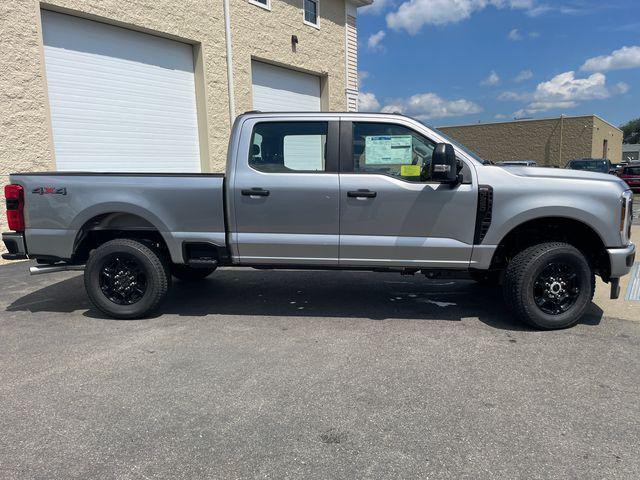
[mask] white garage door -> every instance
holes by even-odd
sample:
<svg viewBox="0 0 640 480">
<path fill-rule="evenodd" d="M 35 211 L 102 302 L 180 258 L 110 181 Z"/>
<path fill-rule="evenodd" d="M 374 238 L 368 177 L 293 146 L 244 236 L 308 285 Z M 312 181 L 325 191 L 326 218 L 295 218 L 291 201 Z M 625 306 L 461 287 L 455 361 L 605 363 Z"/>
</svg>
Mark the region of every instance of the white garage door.
<svg viewBox="0 0 640 480">
<path fill-rule="evenodd" d="M 187 44 L 58 13 L 43 11 L 42 16 L 46 71 L 57 167 L 63 171 L 182 172 L 200 172 L 200 166 L 192 46 Z"/>
<path fill-rule="evenodd" d="M 262 111 L 321 111 L 320 94 L 320 78 L 317 76 L 267 64 L 262 62 L 252 61 L 253 96 L 253 108 Z"/>
</svg>

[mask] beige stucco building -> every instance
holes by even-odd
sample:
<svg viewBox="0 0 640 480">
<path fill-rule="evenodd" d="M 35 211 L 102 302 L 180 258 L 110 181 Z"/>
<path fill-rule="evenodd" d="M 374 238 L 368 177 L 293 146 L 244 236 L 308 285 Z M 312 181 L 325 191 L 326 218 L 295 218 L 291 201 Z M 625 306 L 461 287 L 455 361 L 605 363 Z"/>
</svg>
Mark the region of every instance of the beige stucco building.
<svg viewBox="0 0 640 480">
<path fill-rule="evenodd" d="M 494 161 L 527 160 L 534 160 L 541 166 L 557 166 L 564 167 L 569 160 L 580 158 L 607 158 L 614 162 L 620 162 L 623 135 L 621 130 L 595 115 L 565 116 L 554 118 L 487 123 L 440 127 L 442 131 L 486 159 Z"/>
<path fill-rule="evenodd" d="M 6 184 L 9 172 L 51 170 L 216 172 L 224 169 L 228 135 L 234 116 L 248 110 L 305 110 L 344 111 L 358 108 L 356 10 L 374 0 L 49 0 L 5 0 L 0 3 L 0 182 Z"/>
</svg>

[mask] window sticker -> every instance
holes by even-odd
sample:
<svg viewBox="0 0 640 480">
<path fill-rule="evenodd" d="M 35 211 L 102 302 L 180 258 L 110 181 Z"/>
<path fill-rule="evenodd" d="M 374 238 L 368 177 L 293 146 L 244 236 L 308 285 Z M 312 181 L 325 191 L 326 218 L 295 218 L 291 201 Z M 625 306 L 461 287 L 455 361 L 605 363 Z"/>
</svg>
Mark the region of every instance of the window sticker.
<svg viewBox="0 0 640 480">
<path fill-rule="evenodd" d="M 420 176 L 421 174 L 421 166 L 419 165 L 401 165 L 401 173 L 400 171 L 401 176 L 406 177 L 404 176 L 409 177 Z"/>
<path fill-rule="evenodd" d="M 383 164 L 403 164 L 408 165 L 412 164 L 412 135 L 392 135 L 390 136 L 365 136 L 365 163 L 378 165 Z"/>
</svg>

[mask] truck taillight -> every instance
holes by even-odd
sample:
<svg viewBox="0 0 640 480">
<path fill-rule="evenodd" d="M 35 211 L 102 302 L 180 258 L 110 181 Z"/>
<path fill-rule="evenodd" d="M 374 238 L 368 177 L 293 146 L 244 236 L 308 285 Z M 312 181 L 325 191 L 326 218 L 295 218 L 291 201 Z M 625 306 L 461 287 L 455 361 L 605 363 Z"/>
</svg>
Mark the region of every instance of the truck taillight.
<svg viewBox="0 0 640 480">
<path fill-rule="evenodd" d="M 21 185 L 6 185 L 4 189 L 6 204 L 6 210 L 9 229 L 17 232 L 21 232 L 25 230 L 24 211 L 24 191 Z"/>
</svg>

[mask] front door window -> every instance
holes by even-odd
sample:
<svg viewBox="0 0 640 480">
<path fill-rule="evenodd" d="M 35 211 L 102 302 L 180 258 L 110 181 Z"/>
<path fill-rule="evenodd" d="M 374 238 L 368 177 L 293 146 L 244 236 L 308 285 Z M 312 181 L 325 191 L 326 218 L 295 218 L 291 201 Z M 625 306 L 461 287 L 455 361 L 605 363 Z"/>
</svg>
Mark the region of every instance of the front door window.
<svg viewBox="0 0 640 480">
<path fill-rule="evenodd" d="M 435 144 L 426 138 L 403 126 L 393 124 L 377 123 L 363 123 L 355 122 L 353 128 L 353 149 L 354 173 L 384 174 L 412 182 L 424 182 L 430 180 L 430 172 L 431 160 Z"/>
</svg>

